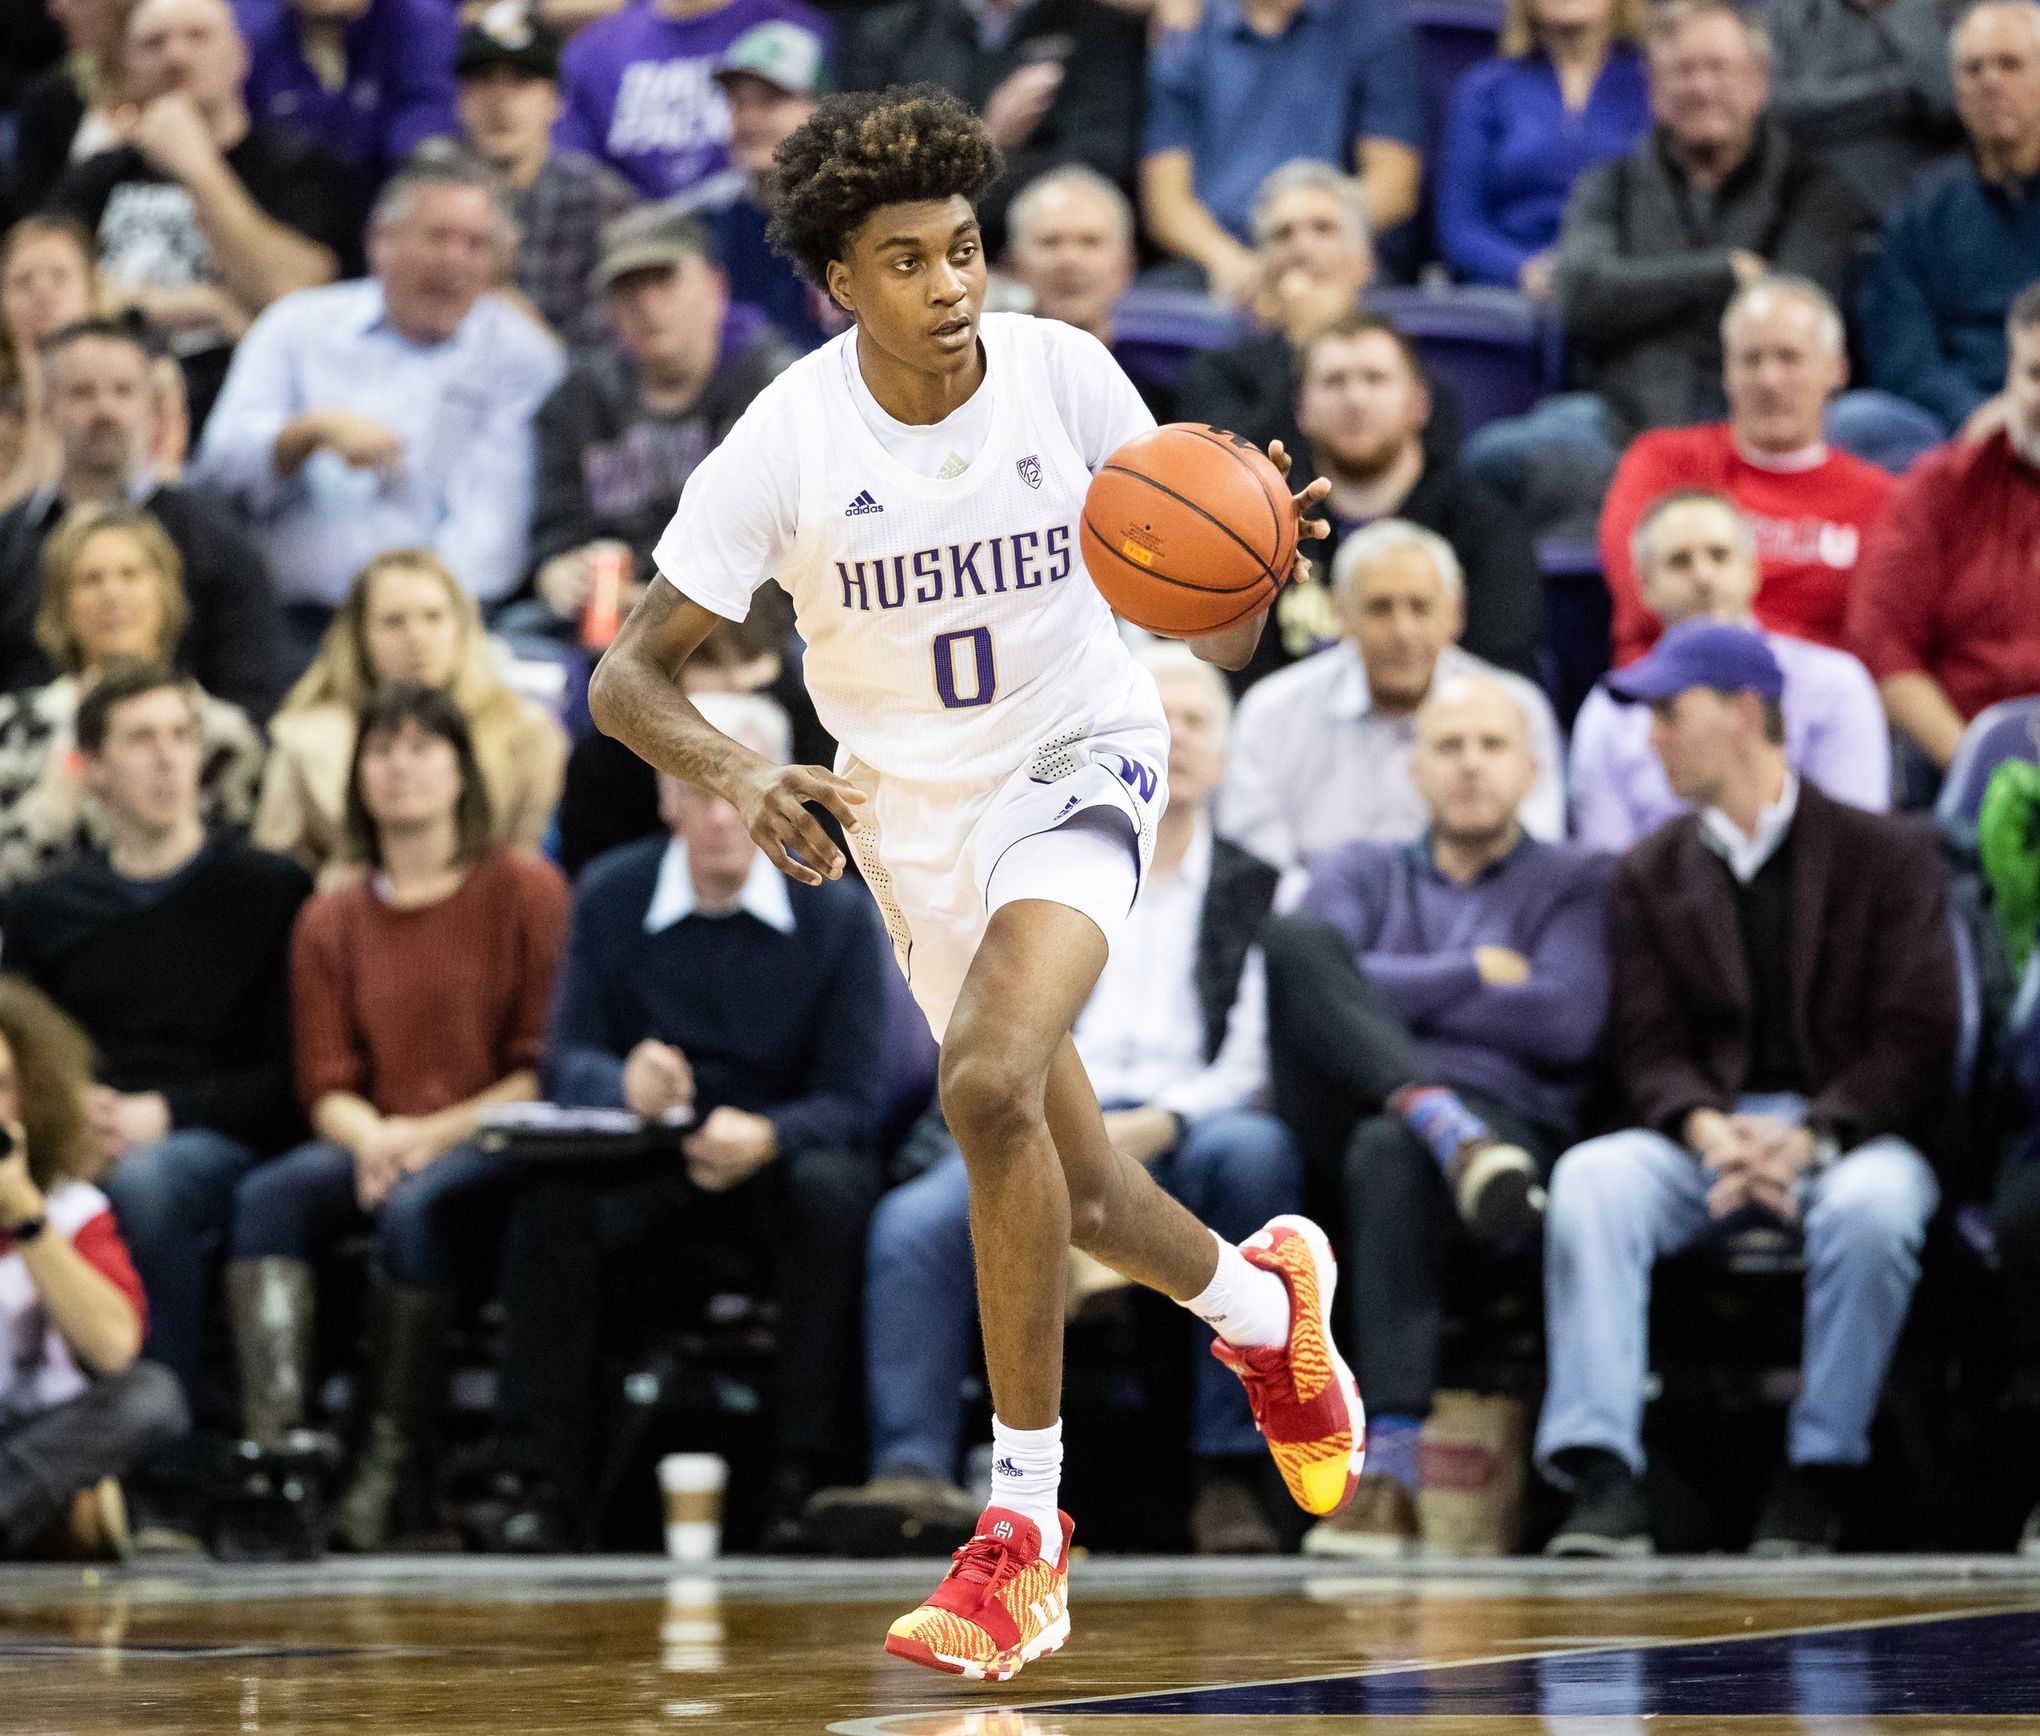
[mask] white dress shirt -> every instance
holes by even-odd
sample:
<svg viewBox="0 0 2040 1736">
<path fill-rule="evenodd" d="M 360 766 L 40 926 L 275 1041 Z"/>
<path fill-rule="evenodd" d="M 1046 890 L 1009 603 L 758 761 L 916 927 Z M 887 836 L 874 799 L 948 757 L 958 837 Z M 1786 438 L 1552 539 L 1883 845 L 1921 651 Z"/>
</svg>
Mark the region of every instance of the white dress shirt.
<svg viewBox="0 0 2040 1736">
<path fill-rule="evenodd" d="M 1415 740 L 1412 716 L 1388 717 L 1374 710 L 1358 649 L 1348 640 L 1258 681 L 1242 699 L 1233 724 L 1229 773 L 1217 806 L 1217 831 L 1263 861 L 1285 872 L 1320 853 L 1352 841 L 1403 843 L 1421 836 L 1429 820 L 1409 777 L 1409 758 Z M 1477 674 L 1499 681 L 1525 712 L 1538 768 L 1535 785 L 1519 807 L 1520 822 L 1531 836 L 1551 843 L 1565 838 L 1564 768 L 1558 726 L 1548 702 L 1538 687 L 1455 646 L 1439 655 L 1433 681 Z"/>
<path fill-rule="evenodd" d="M 699 898 L 689 867 L 686 845 L 674 837 L 661 858 L 657 880 L 643 920 L 644 933 L 655 936 L 700 909 Z M 792 935 L 796 925 L 785 878 L 762 852 L 756 853 L 734 909 L 747 912 L 779 933 Z M 733 909 L 707 913 L 714 916 L 733 914 Z"/>
<path fill-rule="evenodd" d="M 1195 978 L 1198 936 L 1213 866 L 1213 837 L 1207 815 L 1198 815 L 1182 862 L 1168 875 L 1150 874 L 1111 950 L 1108 961 L 1074 1029 L 1074 1040 L 1101 1104 L 1157 1105 L 1190 1121 L 1250 1105 L 1266 1083 L 1265 992 L 1259 948 L 1249 952 L 1218 1054 L 1206 1060 L 1206 1021 Z"/>
<path fill-rule="evenodd" d="M 1754 832 L 1747 836 L 1725 811 L 1711 806 L 1700 810 L 1700 837 L 1721 858 L 1739 884 L 1747 885 L 1777 851 L 1795 815 L 1799 789 L 1798 776 L 1788 767 L 1779 800 L 1760 809 Z"/>
<path fill-rule="evenodd" d="M 423 546 L 440 554 L 469 593 L 486 603 L 506 596 L 524 579 L 535 478 L 534 416 L 564 374 L 564 355 L 549 334 L 499 296 L 483 296 L 449 340 L 429 345 L 411 342 L 387 318 L 381 283 L 365 279 L 294 292 L 264 310 L 239 345 L 193 466 L 193 476 L 230 494 L 250 519 L 284 602 L 338 605 L 367 560 L 391 548 Z M 274 446 L 281 429 L 306 411 L 338 407 L 371 417 L 402 437 L 402 458 L 390 473 L 354 468 L 329 448 L 318 450 L 288 479 L 275 469 Z"/>
</svg>

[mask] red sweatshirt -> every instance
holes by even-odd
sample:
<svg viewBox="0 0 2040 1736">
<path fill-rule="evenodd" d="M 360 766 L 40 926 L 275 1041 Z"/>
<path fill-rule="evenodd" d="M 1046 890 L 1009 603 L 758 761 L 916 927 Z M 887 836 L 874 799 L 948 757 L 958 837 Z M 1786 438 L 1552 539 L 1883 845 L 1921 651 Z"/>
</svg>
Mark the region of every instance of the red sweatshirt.
<svg viewBox="0 0 2040 1736">
<path fill-rule="evenodd" d="M 1870 542 L 1848 616 L 1852 647 L 1878 680 L 1918 671 L 1933 677 L 1965 722 L 1994 702 L 2040 692 L 2040 472 L 2016 455 L 2002 431 L 1976 443 L 1953 442 L 1922 457 L 1902 480 L 1886 519 Z"/>
<path fill-rule="evenodd" d="M 1758 547 L 1761 577 L 1754 612 L 1763 626 L 1829 646 L 1844 647 L 1846 606 L 1865 537 L 1884 512 L 1896 479 L 1867 461 L 1830 449 L 1818 463 L 1792 471 L 1754 465 L 1737 451 L 1726 422 L 1646 432 L 1631 444 L 1616 472 L 1600 518 L 1600 548 L 1611 602 L 1614 661 L 1621 666 L 1641 656 L 1658 638 L 1662 625 L 1641 599 L 1631 559 L 1632 533 L 1652 501 L 1678 488 L 1717 490 L 1736 502 L 1752 524 Z"/>
</svg>

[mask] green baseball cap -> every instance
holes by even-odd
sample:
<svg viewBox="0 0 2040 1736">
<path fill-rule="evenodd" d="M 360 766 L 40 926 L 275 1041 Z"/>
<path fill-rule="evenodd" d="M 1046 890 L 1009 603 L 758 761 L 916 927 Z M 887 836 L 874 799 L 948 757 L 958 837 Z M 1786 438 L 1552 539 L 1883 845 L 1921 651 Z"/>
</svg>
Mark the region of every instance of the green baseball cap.
<svg viewBox="0 0 2040 1736">
<path fill-rule="evenodd" d="M 826 88 L 827 80 L 821 38 L 791 22 L 780 20 L 757 25 L 737 38 L 723 56 L 712 76 L 719 83 L 738 76 L 755 77 L 791 95 L 812 96 Z"/>
</svg>

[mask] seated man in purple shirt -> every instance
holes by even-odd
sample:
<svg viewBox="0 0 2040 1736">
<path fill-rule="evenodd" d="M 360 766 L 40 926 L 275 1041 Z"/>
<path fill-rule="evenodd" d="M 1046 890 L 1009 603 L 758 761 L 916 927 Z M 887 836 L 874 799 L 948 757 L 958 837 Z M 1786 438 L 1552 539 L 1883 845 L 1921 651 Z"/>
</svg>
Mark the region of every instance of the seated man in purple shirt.
<svg viewBox="0 0 2040 1736">
<path fill-rule="evenodd" d="M 252 113 L 269 122 L 289 124 L 310 137 L 376 187 L 425 139 L 458 136 L 454 74 L 456 31 L 454 9 L 440 0 L 236 0 L 250 49 L 248 103 Z"/>
<path fill-rule="evenodd" d="M 760 24 L 785 19 L 818 38 L 826 51 L 833 48 L 833 31 L 821 15 L 799 0 L 635 0 L 623 10 L 577 34 L 562 55 L 563 108 L 554 139 L 558 149 L 582 151 L 610 163 L 649 200 L 680 195 L 730 166 L 731 117 L 727 96 L 714 76 L 734 42 Z"/>
<path fill-rule="evenodd" d="M 1787 757 L 1799 774 L 1839 801 L 1873 811 L 1887 811 L 1891 802 L 1891 742 L 1875 683 L 1857 658 L 1846 652 L 1757 628 L 1750 612 L 1760 576 L 1753 528 L 1728 497 L 1708 490 L 1679 489 L 1657 498 L 1640 520 L 1632 538 L 1632 560 L 1643 597 L 1668 628 L 1690 619 L 1710 619 L 1748 626 L 1767 642 L 1784 673 L 1783 716 Z M 1569 761 L 1574 841 L 1587 847 L 1621 853 L 1666 822 L 1689 810 L 1673 792 L 1650 740 L 1651 718 L 1647 708 L 1622 704 L 1604 687 L 1595 687 L 1575 719 Z"/>
<path fill-rule="evenodd" d="M 1347 1262 L 1354 1367 L 1370 1405 L 1368 1465 L 1352 1503 L 1305 1540 L 1312 1553 L 1399 1556 L 1416 1543 L 1417 1432 L 1432 1403 L 1446 1311 L 1444 1269 L 1467 1237 L 1513 1252 L 1539 1220 L 1544 1173 L 1577 1127 L 1607 1002 L 1606 894 L 1610 871 L 1603 858 L 1525 836 L 1516 813 L 1537 772 L 1526 718 L 1511 691 L 1492 676 L 1466 675 L 1439 682 L 1419 711 L 1411 774 L 1429 818 L 1425 836 L 1405 846 L 1355 842 L 1317 859 L 1302 906 L 1264 928 L 1273 1100 L 1317 1176 L 1342 1168 L 1350 1236 Z"/>
</svg>

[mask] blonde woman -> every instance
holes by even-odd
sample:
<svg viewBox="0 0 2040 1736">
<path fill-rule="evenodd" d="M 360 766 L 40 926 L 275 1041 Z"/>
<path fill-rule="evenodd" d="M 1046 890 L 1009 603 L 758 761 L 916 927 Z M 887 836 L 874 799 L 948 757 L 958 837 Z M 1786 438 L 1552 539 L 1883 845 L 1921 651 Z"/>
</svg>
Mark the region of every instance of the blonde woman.
<svg viewBox="0 0 2040 1736">
<path fill-rule="evenodd" d="M 42 597 L 35 630 L 37 642 L 61 675 L 44 686 L 0 697 L 0 889 L 73 860 L 103 843 L 103 828 L 85 796 L 75 763 L 74 722 L 79 700 L 106 668 L 123 661 L 171 662 L 189 616 L 181 558 L 159 521 L 143 509 L 125 505 L 91 505 L 69 512 L 44 543 Z M 204 755 L 200 807 L 208 827 L 245 828 L 253 814 L 264 754 L 261 733 L 239 707 L 201 691 L 199 698 Z"/>
<path fill-rule="evenodd" d="M 1469 68 L 1452 92 L 1437 175 L 1439 249 L 1456 274 L 1469 281 L 1518 289 L 1535 300 L 1548 300 L 1553 288 L 1552 260 L 1565 203 L 1575 180 L 1583 171 L 1628 152 L 1650 123 L 1640 46 L 1645 0 L 1507 0 L 1498 56 Z"/>
<path fill-rule="evenodd" d="M 496 665 L 475 604 L 440 558 L 426 549 L 384 553 L 364 567 L 327 631 L 319 656 L 289 694 L 271 724 L 273 746 L 253 831 L 256 844 L 292 855 L 329 885 L 359 866 L 346 842 L 345 796 L 361 705 L 391 681 L 415 682 L 449 692 L 467 719 L 493 818 L 494 841 L 537 848 L 545 839 L 561 789 L 569 742 L 550 711 L 512 691 Z"/>
</svg>

